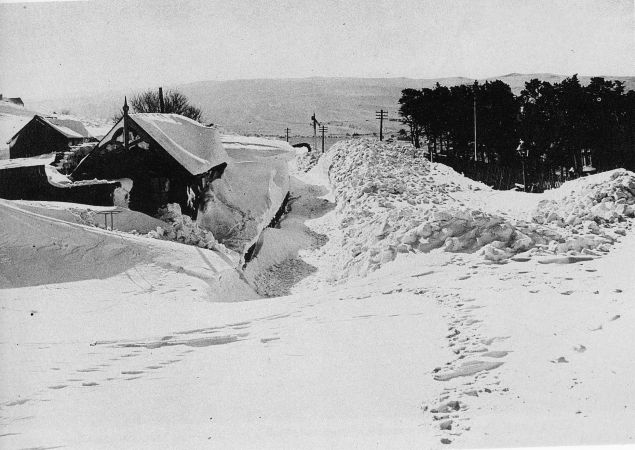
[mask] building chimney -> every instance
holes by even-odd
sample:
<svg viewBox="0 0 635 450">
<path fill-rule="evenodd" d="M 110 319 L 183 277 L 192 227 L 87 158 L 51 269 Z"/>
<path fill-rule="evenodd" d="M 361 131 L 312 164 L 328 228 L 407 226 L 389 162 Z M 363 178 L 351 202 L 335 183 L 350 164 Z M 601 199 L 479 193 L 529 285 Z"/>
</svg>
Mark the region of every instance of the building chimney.
<svg viewBox="0 0 635 450">
<path fill-rule="evenodd" d="M 125 96 L 124 100 L 123 111 L 123 125 L 124 149 L 128 151 L 128 114 L 129 108 L 127 103 L 127 99 Z"/>
</svg>

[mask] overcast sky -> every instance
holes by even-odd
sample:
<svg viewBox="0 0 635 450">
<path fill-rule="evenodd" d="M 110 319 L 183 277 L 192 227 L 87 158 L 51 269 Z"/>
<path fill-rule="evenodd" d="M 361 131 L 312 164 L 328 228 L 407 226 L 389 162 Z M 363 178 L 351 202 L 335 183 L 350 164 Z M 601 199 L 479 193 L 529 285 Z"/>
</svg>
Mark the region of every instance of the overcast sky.
<svg viewBox="0 0 635 450">
<path fill-rule="evenodd" d="M 234 0 L 22 2 L 0 0 L 0 93 L 31 99 L 213 79 L 305 77 L 311 76 L 435 78 L 449 76 L 484 77 L 516 72 L 524 73 L 547 72 L 569 75 L 635 75 L 633 0 L 288 0 Z"/>
</svg>

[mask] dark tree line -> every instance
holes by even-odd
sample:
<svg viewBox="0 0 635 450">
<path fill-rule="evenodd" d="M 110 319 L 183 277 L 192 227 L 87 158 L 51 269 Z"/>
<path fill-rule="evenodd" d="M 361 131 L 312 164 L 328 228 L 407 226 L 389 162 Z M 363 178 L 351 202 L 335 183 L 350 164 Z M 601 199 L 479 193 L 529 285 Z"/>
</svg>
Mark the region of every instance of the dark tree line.
<svg viewBox="0 0 635 450">
<path fill-rule="evenodd" d="M 480 84 L 445 87 L 438 84 L 432 89 L 405 89 L 399 102 L 401 121 L 409 127 L 410 137 L 416 147 L 426 145 L 432 157 L 443 157 L 448 164 L 456 168 L 487 165 L 512 171 L 509 182 L 523 182 L 521 172 L 525 173 L 529 185 L 539 180 L 579 176 L 593 168 L 602 171 L 620 167 L 635 170 L 635 91 L 626 91 L 622 82 L 596 77 L 586 86 L 581 85 L 575 75 L 555 84 L 534 79 L 526 83 L 520 95 L 515 96 L 507 84 L 499 80 Z M 476 147 L 474 143 L 474 113 L 476 113 Z"/>
</svg>

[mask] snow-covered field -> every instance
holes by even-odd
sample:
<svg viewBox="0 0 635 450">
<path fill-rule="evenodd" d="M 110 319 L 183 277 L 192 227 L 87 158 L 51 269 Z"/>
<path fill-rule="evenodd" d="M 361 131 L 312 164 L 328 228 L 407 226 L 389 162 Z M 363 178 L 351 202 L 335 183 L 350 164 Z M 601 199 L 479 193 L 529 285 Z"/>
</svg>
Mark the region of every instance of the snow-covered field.
<svg viewBox="0 0 635 450">
<path fill-rule="evenodd" d="M 430 165 L 407 146 L 360 140 L 335 145 L 311 170 L 290 160 L 290 210 L 278 227 L 264 229 L 253 258 L 241 275 L 231 267 L 235 262 L 224 253 L 128 233 L 135 228 L 144 232 L 160 225 L 131 212 L 116 232 L 90 226 L 80 205 L 0 201 L 0 448 L 422 448 L 634 444 L 635 432 L 634 348 L 635 286 L 633 281 L 635 174 L 618 170 L 573 182 L 544 195 L 494 191 L 439 164 Z M 248 151 L 279 153 L 274 146 L 264 142 Z"/>
</svg>

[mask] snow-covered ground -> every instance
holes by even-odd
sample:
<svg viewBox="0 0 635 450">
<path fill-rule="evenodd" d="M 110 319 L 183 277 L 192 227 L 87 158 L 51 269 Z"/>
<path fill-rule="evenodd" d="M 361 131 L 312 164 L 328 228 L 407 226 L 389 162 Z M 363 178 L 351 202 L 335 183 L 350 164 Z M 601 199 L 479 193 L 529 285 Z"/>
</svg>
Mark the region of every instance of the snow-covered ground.
<svg viewBox="0 0 635 450">
<path fill-rule="evenodd" d="M 243 275 L 228 270 L 233 262 L 210 250 L 87 226 L 77 207 L 44 213 L 48 205 L 0 202 L 0 324 L 0 447 L 145 448 L 411 448 L 633 444 L 635 436 L 635 391 L 632 387 L 635 308 L 632 257 L 635 247 L 629 209 L 635 196 L 632 174 L 621 170 L 581 180 L 542 195 L 493 191 L 440 165 L 431 165 L 415 156 L 408 147 L 363 140 L 336 145 L 306 174 L 291 160 L 290 211 L 276 228 L 266 228 Z M 227 303 L 222 300 L 256 297 L 248 283 L 265 298 Z"/>
</svg>

